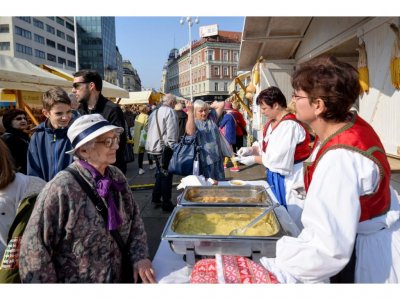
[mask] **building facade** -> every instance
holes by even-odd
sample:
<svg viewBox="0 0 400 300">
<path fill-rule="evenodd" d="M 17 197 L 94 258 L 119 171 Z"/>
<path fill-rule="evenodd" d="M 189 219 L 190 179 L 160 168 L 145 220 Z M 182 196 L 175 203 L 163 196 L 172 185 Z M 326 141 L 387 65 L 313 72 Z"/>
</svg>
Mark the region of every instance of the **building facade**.
<svg viewBox="0 0 400 300">
<path fill-rule="evenodd" d="M 116 47 L 116 57 L 117 75 L 117 84 L 119 87 L 123 87 L 123 59 L 118 47 Z"/>
<path fill-rule="evenodd" d="M 198 41 L 192 43 L 192 73 L 193 95 L 194 100 L 201 99 L 209 102 L 217 99 L 222 101 L 229 96 L 228 86 L 237 75 L 237 71 L 239 58 L 239 52 L 241 33 L 239 32 L 218 31 L 218 35 L 205 37 Z M 172 57 L 172 52 L 175 56 L 175 49 L 171 50 L 166 67 L 165 81 L 164 85 L 167 93 L 171 93 L 185 98 L 190 99 L 190 79 L 189 48 L 180 51 L 176 57 Z"/>
<path fill-rule="evenodd" d="M 95 17 L 76 17 L 78 39 L 79 69 L 93 69 L 98 71 L 104 80 L 116 85 L 118 85 L 118 69 L 117 65 L 115 17 L 103 17 L 97 16 Z"/>
<path fill-rule="evenodd" d="M 141 80 L 135 68 L 134 68 L 129 60 L 123 60 L 122 64 L 123 66 L 123 85 L 122 87 L 130 92 L 138 91 L 142 91 Z"/>
<path fill-rule="evenodd" d="M 72 18 L 66 17 L 0 17 L 0 54 L 25 59 L 36 65 L 45 64 L 73 71 L 76 69 L 74 26 L 74 22 Z"/>
</svg>

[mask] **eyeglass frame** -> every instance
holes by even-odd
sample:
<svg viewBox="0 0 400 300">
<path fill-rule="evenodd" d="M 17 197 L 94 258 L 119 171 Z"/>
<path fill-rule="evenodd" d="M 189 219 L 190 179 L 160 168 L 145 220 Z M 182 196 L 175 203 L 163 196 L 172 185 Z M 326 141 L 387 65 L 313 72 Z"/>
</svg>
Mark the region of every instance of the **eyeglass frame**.
<svg viewBox="0 0 400 300">
<path fill-rule="evenodd" d="M 106 148 L 110 148 L 115 144 L 119 145 L 120 140 L 120 136 L 118 135 L 114 137 L 109 137 L 101 141 L 95 141 L 95 143 L 99 143 L 104 145 Z M 108 142 L 109 141 L 111 142 Z M 107 145 L 108 144 L 110 145 Z"/>
<path fill-rule="evenodd" d="M 27 117 L 25 116 L 21 117 L 16 117 L 12 120 L 22 121 L 23 120 L 27 120 Z"/>
<path fill-rule="evenodd" d="M 294 97 L 295 101 L 297 101 L 304 98 L 310 99 L 309 98 L 308 96 L 302 96 L 296 95 L 293 91 L 292 96 L 292 100 Z"/>
<path fill-rule="evenodd" d="M 81 85 L 79 84 L 90 84 L 90 82 L 89 82 L 83 81 L 85 82 L 74 82 L 72 85 L 73 88 L 76 89 Z"/>
</svg>

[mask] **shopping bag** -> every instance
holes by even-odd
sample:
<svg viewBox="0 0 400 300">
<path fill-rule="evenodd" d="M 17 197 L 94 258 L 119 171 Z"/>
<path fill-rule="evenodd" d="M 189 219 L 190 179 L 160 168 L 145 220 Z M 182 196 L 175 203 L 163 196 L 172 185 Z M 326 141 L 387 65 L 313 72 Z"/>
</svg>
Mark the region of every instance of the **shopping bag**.
<svg viewBox="0 0 400 300">
<path fill-rule="evenodd" d="M 139 143 L 139 147 L 141 148 L 145 148 L 145 146 L 147 138 L 147 131 L 144 129 L 142 129 L 140 134 Z"/>
<path fill-rule="evenodd" d="M 173 174 L 185 176 L 193 174 L 193 168 L 196 157 L 198 153 L 198 146 L 196 140 L 196 135 L 190 136 L 184 135 L 180 140 L 180 142 L 175 144 L 173 148 L 173 154 L 168 168 L 168 172 Z"/>
</svg>

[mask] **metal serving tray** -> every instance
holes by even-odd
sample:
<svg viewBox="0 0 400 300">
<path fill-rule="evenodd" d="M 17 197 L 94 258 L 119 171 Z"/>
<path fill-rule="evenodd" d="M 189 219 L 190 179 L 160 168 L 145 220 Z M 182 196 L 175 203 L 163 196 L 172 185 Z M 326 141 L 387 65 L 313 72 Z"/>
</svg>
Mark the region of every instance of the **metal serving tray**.
<svg viewBox="0 0 400 300">
<path fill-rule="evenodd" d="M 194 264 L 196 255 L 207 256 L 218 254 L 227 255 L 234 255 L 251 257 L 256 260 L 263 256 L 271 257 L 275 257 L 276 247 L 276 241 L 281 237 L 285 235 L 289 235 L 281 225 L 273 210 L 267 216 L 268 219 L 262 219 L 257 225 L 263 222 L 270 222 L 273 226 L 273 234 L 269 236 L 229 236 L 230 229 L 226 229 L 226 234 L 212 234 L 202 233 L 198 234 L 179 232 L 179 223 L 199 215 L 210 214 L 220 214 L 224 219 L 230 214 L 246 215 L 250 222 L 253 217 L 261 214 L 265 207 L 231 207 L 211 206 L 212 207 L 189 206 L 175 207 L 167 222 L 162 235 L 162 240 L 168 240 L 171 248 L 176 254 L 186 255 L 186 262 L 190 265 Z M 200 226 L 205 223 L 201 222 Z"/>
<path fill-rule="evenodd" d="M 247 186 L 198 186 L 186 187 L 180 198 L 178 200 L 178 205 L 187 206 L 210 206 L 214 205 L 221 206 L 268 206 L 272 205 L 272 200 L 263 186 L 255 186 L 249 185 Z"/>
</svg>

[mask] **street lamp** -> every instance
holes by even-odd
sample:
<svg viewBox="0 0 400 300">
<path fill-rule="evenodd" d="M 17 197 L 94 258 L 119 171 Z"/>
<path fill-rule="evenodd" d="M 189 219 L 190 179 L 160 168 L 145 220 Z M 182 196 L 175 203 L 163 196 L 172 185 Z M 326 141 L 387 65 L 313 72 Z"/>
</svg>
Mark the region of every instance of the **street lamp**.
<svg viewBox="0 0 400 300">
<path fill-rule="evenodd" d="M 182 26 L 185 22 L 186 21 L 187 22 L 189 30 L 189 70 L 190 90 L 190 97 L 192 103 L 193 101 L 193 95 L 192 76 L 192 41 L 191 30 L 193 23 L 198 24 L 199 22 L 199 20 L 197 16 L 193 22 L 192 17 L 189 16 L 185 18 L 187 19 L 181 18 L 180 23 Z"/>
</svg>

